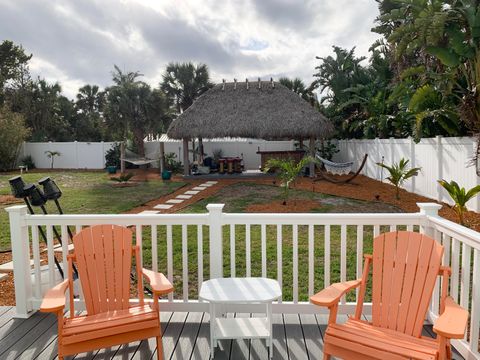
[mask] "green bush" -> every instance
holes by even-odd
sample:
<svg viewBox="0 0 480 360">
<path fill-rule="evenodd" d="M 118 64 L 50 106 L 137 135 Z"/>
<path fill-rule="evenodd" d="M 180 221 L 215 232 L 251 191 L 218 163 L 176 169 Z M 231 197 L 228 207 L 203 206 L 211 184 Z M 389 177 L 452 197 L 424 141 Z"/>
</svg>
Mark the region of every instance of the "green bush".
<svg viewBox="0 0 480 360">
<path fill-rule="evenodd" d="M 117 166 L 115 167 L 120 168 L 120 155 L 121 157 L 120 144 L 116 143 L 106 152 L 105 157 L 105 163 L 106 167 L 113 166 Z"/>
<path fill-rule="evenodd" d="M 31 155 L 26 155 L 28 156 L 24 156 L 21 160 L 21 165 L 25 166 L 29 169 L 35 169 L 35 167 L 36 167 L 33 159 Z"/>
<path fill-rule="evenodd" d="M 24 117 L 20 114 L 11 112 L 6 106 L 0 107 L 0 170 L 6 171 L 14 168 L 15 167 L 22 144 L 30 132 L 26 127 Z"/>
</svg>

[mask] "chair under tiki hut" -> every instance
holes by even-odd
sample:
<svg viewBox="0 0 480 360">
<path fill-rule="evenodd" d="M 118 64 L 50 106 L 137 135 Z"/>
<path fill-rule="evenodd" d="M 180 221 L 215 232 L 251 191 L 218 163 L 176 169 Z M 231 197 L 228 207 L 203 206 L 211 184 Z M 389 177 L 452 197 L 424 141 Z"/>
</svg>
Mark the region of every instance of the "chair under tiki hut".
<svg viewBox="0 0 480 360">
<path fill-rule="evenodd" d="M 206 139 L 229 137 L 252 138 L 267 140 L 309 139 L 310 143 L 311 154 L 314 158 L 314 144 L 316 139 L 324 139 L 331 135 L 333 130 L 331 122 L 316 109 L 298 95 L 281 84 L 272 80 L 268 81 L 247 82 L 235 82 L 217 84 L 202 95 L 184 112 L 173 122 L 167 132 L 170 138 L 183 140 L 183 153 L 184 175 L 189 175 L 188 140 L 197 138 Z M 310 174 L 314 173 L 312 164 Z"/>
</svg>

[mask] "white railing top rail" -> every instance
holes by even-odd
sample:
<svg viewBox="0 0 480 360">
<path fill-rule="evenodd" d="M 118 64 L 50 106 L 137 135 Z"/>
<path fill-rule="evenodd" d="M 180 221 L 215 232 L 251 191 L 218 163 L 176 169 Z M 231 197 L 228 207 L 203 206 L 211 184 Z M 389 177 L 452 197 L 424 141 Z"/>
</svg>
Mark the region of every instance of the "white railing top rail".
<svg viewBox="0 0 480 360">
<path fill-rule="evenodd" d="M 437 216 L 427 216 L 427 219 L 431 225 L 439 231 L 468 245 L 476 249 L 480 249 L 480 233 L 471 229 L 465 227 L 456 223 L 441 217 Z"/>
</svg>

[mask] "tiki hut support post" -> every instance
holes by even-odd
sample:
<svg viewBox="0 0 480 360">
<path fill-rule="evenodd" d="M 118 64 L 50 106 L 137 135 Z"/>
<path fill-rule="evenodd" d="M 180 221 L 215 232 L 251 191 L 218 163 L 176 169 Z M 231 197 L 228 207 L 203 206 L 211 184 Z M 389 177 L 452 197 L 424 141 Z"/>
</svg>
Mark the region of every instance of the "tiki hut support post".
<svg viewBox="0 0 480 360">
<path fill-rule="evenodd" d="M 183 160 L 184 172 L 184 176 L 188 176 L 190 172 L 189 169 L 189 159 L 188 142 L 189 144 L 188 138 L 183 138 Z"/>
<path fill-rule="evenodd" d="M 165 169 L 165 151 L 164 142 L 160 142 L 159 144 L 159 148 L 160 164 L 160 173 L 162 173 Z"/>
<path fill-rule="evenodd" d="M 315 159 L 315 139 L 314 137 L 310 137 L 309 147 L 310 153 L 309 155 L 314 159 Z M 312 161 L 310 164 L 309 173 L 310 173 L 310 177 L 313 178 L 315 177 L 315 162 Z"/>
<path fill-rule="evenodd" d="M 198 162 L 200 165 L 203 164 L 204 156 L 204 150 L 203 141 L 202 137 L 199 137 L 198 140 L 198 147 L 199 155 Z"/>
</svg>

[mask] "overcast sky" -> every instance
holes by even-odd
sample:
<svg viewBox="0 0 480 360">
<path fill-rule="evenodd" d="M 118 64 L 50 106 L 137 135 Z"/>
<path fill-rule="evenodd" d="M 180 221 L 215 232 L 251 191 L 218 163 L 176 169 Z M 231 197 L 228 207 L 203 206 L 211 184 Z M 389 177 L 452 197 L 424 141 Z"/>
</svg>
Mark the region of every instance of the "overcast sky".
<svg viewBox="0 0 480 360">
<path fill-rule="evenodd" d="M 315 67 L 320 62 L 314 57 L 331 55 L 333 45 L 349 48 L 356 46 L 358 55 L 368 55 L 368 48 L 378 36 L 370 31 L 378 11 L 375 0 L 227 0 L 121 0 L 73 0 L 69 1 L 39 0 L 0 0 L 0 41 L 7 39 L 23 45 L 27 52 L 34 54 L 29 67 L 33 75 L 60 82 L 66 96 L 74 97 L 78 88 L 87 83 L 109 86 L 114 63 L 126 71 L 139 71 L 145 75 L 144 80 L 156 87 L 166 64 L 171 61 L 190 61 L 206 63 L 209 67 L 213 81 L 244 79 L 291 77 L 298 76 L 310 84 Z"/>
</svg>

